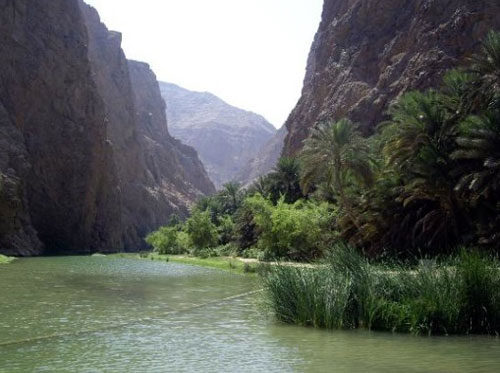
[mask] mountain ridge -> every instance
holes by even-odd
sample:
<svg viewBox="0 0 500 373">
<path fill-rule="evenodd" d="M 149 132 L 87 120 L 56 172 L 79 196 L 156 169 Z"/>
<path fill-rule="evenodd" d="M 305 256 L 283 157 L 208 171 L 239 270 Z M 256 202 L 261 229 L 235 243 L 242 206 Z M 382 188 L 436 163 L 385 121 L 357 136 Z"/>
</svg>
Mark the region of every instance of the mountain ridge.
<svg viewBox="0 0 500 373">
<path fill-rule="evenodd" d="M 191 91 L 172 83 L 160 82 L 160 88 L 167 105 L 166 109 L 170 132 L 175 137 L 196 149 L 212 181 L 219 188 L 225 183 L 236 180 L 238 173 L 250 159 L 256 156 L 261 146 L 267 142 L 277 132 L 274 126 L 266 121 L 264 117 L 258 114 L 232 106 L 212 93 Z"/>
</svg>

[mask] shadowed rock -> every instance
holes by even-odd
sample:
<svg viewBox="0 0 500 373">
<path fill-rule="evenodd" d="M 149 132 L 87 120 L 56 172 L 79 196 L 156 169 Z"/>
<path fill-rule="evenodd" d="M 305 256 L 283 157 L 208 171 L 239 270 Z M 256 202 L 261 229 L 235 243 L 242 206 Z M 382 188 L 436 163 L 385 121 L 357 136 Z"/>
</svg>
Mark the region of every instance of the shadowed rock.
<svg viewBox="0 0 500 373">
<path fill-rule="evenodd" d="M 385 119 L 385 113 L 391 102 L 405 92 L 414 89 L 424 89 L 438 86 L 445 71 L 460 64 L 477 49 L 490 29 L 500 29 L 500 2 L 492 0 L 325 0 L 321 22 L 310 51 L 302 96 L 286 122 L 289 133 L 287 137 L 284 151 L 285 155 L 295 154 L 302 146 L 302 142 L 308 135 L 310 128 L 318 122 L 328 118 L 339 119 L 346 117 L 361 124 L 366 133 L 371 133 L 375 125 Z"/>
</svg>

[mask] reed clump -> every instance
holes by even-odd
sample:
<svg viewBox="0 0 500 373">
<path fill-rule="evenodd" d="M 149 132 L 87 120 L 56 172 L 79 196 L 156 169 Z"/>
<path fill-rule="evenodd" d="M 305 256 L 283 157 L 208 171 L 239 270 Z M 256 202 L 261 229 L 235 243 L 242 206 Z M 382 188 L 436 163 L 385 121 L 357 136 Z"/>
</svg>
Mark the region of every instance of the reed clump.
<svg viewBox="0 0 500 373">
<path fill-rule="evenodd" d="M 266 292 L 266 302 L 279 320 L 288 323 L 334 329 L 348 329 L 362 327 L 375 330 L 385 330 L 418 334 L 498 334 L 500 330 L 500 268 L 498 259 L 463 250 L 460 255 L 441 260 L 423 261 L 414 266 L 400 264 L 384 265 L 371 262 L 354 249 L 341 244 L 332 250 L 326 265 L 315 268 L 295 267 L 281 265 L 273 266 L 262 276 Z"/>
</svg>

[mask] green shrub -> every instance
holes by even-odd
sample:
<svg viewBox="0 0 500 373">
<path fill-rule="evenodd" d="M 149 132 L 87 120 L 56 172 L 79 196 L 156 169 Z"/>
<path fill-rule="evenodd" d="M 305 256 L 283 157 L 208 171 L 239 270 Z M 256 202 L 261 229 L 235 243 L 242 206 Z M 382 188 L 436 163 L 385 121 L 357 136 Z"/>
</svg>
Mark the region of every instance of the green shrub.
<svg viewBox="0 0 500 373">
<path fill-rule="evenodd" d="M 227 244 L 233 240 L 234 234 L 234 229 L 235 225 L 230 215 L 225 215 L 218 218 L 217 227 L 217 231 L 219 239 L 219 245 L 223 245 Z"/>
<path fill-rule="evenodd" d="M 193 246 L 190 237 L 188 233 L 182 230 L 177 232 L 177 240 L 178 246 L 182 253 L 187 253 L 191 250 Z"/>
<path fill-rule="evenodd" d="M 0 255 L 0 264 L 8 264 L 15 260 L 15 258 L 6 256 L 1 254 Z"/>
<path fill-rule="evenodd" d="M 186 221 L 185 230 L 188 233 L 195 252 L 207 248 L 216 246 L 218 241 L 217 227 L 212 223 L 210 215 L 208 211 L 201 212 L 196 210 L 191 217 Z"/>
<path fill-rule="evenodd" d="M 162 227 L 158 230 L 147 235 L 145 241 L 153 247 L 154 251 L 160 254 L 181 254 L 186 252 L 186 248 L 181 245 L 179 239 L 179 232 L 177 227 L 172 227 Z"/>
<path fill-rule="evenodd" d="M 258 237 L 259 233 L 258 229 L 254 220 L 254 215 L 249 203 L 245 200 L 241 208 L 235 213 L 234 218 L 235 224 L 234 229 L 234 233 L 235 241 L 239 249 L 240 253 L 248 249 L 257 245 Z"/>
<path fill-rule="evenodd" d="M 238 254 L 238 250 L 236 246 L 232 243 L 228 243 L 226 244 L 217 246 L 214 250 L 217 256 L 235 256 Z"/>
<path fill-rule="evenodd" d="M 259 259 L 263 254 L 263 252 L 255 247 L 252 247 L 242 252 L 242 257 L 247 258 Z"/>
<path fill-rule="evenodd" d="M 279 258 L 287 258 L 297 260 L 310 260 L 321 256 L 328 242 L 332 237 L 328 227 L 332 216 L 326 203 L 320 204 L 315 204 L 311 202 L 299 201 L 292 204 L 285 203 L 282 197 L 275 206 L 259 194 L 248 198 L 245 202 L 253 212 L 254 221 L 260 232 L 258 247 L 264 252 L 266 259 Z"/>
<path fill-rule="evenodd" d="M 218 256 L 217 252 L 214 248 L 208 247 L 204 248 L 201 248 L 197 249 L 196 248 L 193 254 L 200 258 L 204 259 L 212 257 L 216 257 Z"/>
</svg>

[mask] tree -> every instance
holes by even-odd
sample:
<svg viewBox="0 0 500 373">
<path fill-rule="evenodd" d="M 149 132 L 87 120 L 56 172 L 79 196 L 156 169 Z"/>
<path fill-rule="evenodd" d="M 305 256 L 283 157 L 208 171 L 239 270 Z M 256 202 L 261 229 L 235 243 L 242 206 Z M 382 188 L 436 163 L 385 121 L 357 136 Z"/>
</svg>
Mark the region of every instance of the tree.
<svg viewBox="0 0 500 373">
<path fill-rule="evenodd" d="M 466 101 L 469 102 L 472 111 L 495 107 L 498 109 L 500 105 L 500 33 L 491 31 L 483 42 L 482 49 L 480 53 L 474 55 L 471 59 L 471 67 L 467 70 L 472 76 L 472 83 L 469 90 L 469 94 L 466 97 Z"/>
<path fill-rule="evenodd" d="M 389 110 L 392 119 L 382 124 L 383 151 L 387 167 L 393 168 L 401 179 L 398 200 L 405 209 L 405 218 L 400 220 L 410 227 L 414 245 L 421 246 L 449 247 L 457 243 L 460 236 L 460 227 L 463 220 L 459 201 L 454 193 L 455 179 L 453 175 L 459 165 L 449 155 L 456 146 L 454 139 L 457 125 L 450 122 L 450 114 L 442 104 L 442 95 L 432 90 L 425 92 L 411 92 L 404 95 Z"/>
<path fill-rule="evenodd" d="M 373 184 L 373 173 L 370 154 L 370 149 L 366 140 L 362 137 L 355 124 L 345 118 L 337 122 L 331 121 L 321 123 L 311 131 L 311 135 L 305 142 L 300 158 L 302 170 L 301 177 L 301 186 L 304 193 L 308 192 L 314 183 L 324 182 L 328 188 L 331 188 L 338 197 L 340 205 L 358 229 L 361 230 L 361 226 L 353 210 L 353 204 L 348 192 L 349 185 L 355 182 L 368 187 Z"/>
<path fill-rule="evenodd" d="M 275 205 L 283 195 L 286 203 L 293 203 L 302 197 L 302 192 L 300 186 L 300 165 L 296 158 L 290 158 L 284 157 L 279 160 L 277 165 L 271 173 L 267 175 L 267 193 L 270 199 L 271 199 Z"/>
<path fill-rule="evenodd" d="M 219 199 L 222 210 L 221 213 L 224 215 L 233 215 L 236 211 L 241 205 L 243 200 L 243 194 L 241 190 L 241 185 L 236 182 L 229 182 L 224 184 L 222 189 L 215 197 Z"/>
<path fill-rule="evenodd" d="M 200 250 L 202 249 L 216 246 L 218 241 L 217 228 L 212 222 L 210 215 L 208 211 L 195 211 L 192 215 L 186 222 L 186 231 L 189 235 L 192 243 L 195 249 Z"/>
</svg>

